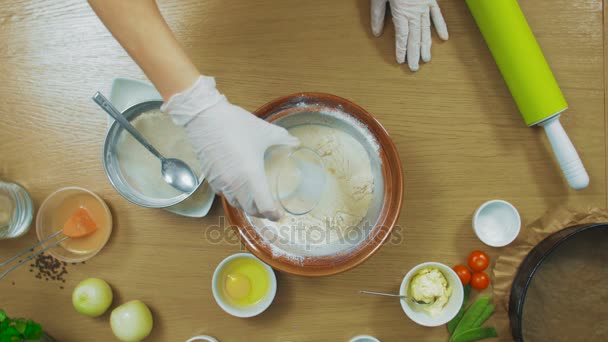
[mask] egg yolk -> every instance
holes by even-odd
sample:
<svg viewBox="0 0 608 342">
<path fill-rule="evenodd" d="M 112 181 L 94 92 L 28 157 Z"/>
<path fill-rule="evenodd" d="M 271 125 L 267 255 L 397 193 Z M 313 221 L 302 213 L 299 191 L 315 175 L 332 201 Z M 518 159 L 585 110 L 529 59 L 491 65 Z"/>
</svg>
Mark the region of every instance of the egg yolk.
<svg viewBox="0 0 608 342">
<path fill-rule="evenodd" d="M 225 288 L 226 292 L 232 299 L 237 300 L 241 300 L 247 297 L 251 290 L 251 283 L 248 277 L 240 273 L 231 273 L 226 276 L 225 284 Z"/>
</svg>

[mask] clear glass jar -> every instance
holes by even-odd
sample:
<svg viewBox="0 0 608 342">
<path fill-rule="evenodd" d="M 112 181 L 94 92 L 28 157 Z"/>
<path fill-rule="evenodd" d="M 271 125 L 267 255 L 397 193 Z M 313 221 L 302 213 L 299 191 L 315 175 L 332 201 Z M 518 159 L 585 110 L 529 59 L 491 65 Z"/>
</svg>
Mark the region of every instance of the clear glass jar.
<svg viewBox="0 0 608 342">
<path fill-rule="evenodd" d="M 32 222 L 33 216 L 33 203 L 28 191 L 18 184 L 0 181 L 0 239 L 7 239 L 19 237 L 28 231 Z"/>
</svg>

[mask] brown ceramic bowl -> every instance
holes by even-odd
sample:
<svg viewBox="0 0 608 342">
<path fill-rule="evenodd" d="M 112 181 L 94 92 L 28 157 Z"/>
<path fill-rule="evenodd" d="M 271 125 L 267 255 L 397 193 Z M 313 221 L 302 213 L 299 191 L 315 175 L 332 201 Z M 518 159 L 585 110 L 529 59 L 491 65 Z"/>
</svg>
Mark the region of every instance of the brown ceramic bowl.
<svg viewBox="0 0 608 342">
<path fill-rule="evenodd" d="M 268 240 L 253 225 L 249 217 L 243 212 L 230 206 L 223 198 L 223 207 L 230 223 L 246 248 L 263 261 L 277 270 L 296 275 L 314 277 L 332 275 L 352 269 L 371 257 L 388 240 L 401 211 L 403 192 L 403 177 L 400 159 L 396 148 L 384 127 L 367 111 L 348 100 L 332 95 L 320 93 L 299 93 L 274 100 L 255 111 L 257 116 L 275 124 L 288 128 L 303 124 L 320 124 L 337 128 L 348 133 L 360 142 L 368 152 L 374 176 L 374 186 L 372 203 L 365 219 L 367 226 L 362 229 L 364 240 L 338 253 L 319 256 L 307 256 L 296 259 L 273 252 Z M 326 114 L 339 112 L 340 116 Z"/>
</svg>

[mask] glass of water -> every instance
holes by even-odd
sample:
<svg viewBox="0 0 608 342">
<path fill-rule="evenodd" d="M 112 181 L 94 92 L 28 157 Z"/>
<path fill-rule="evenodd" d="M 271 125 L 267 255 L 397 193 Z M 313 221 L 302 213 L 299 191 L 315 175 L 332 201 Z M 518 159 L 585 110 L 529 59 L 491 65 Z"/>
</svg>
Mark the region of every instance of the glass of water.
<svg viewBox="0 0 608 342">
<path fill-rule="evenodd" d="M 33 205 L 32 200 L 28 192 L 20 185 L 13 183 L 0 181 L 0 239 L 7 239 L 19 237 L 27 232 L 33 219 Z"/>
<path fill-rule="evenodd" d="M 326 175 L 326 171 L 322 159 L 316 151 L 306 147 L 288 148 L 290 147 L 275 146 L 268 151 L 265 157 L 265 169 L 269 184 L 276 200 L 285 211 L 293 215 L 303 215 L 313 210 L 319 202 L 325 189 Z"/>
</svg>

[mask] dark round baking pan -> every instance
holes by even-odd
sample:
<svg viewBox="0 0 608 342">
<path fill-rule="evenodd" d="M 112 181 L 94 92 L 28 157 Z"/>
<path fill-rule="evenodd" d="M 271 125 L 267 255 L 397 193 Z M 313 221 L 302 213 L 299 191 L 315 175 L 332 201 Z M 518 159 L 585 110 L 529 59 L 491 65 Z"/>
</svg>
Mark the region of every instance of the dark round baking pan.
<svg viewBox="0 0 608 342">
<path fill-rule="evenodd" d="M 513 282 L 509 302 L 509 316 L 512 335 L 515 341 L 527 341 L 588 340 L 608 341 L 606 323 L 608 316 L 604 316 L 606 301 L 608 294 L 608 262 L 608 223 L 572 226 L 559 231 L 547 237 L 531 250 L 520 266 Z M 599 278 L 585 284 L 584 279 L 589 265 L 600 271 L 591 275 Z M 587 292 L 569 291 L 573 283 L 577 286 L 589 286 Z M 584 333 L 572 339 L 564 335 L 564 331 L 574 334 Z M 558 301 L 546 306 L 538 303 L 553 301 Z M 541 283 L 535 283 L 535 277 L 542 279 Z M 533 322 L 525 320 L 531 317 L 537 317 Z M 559 328 L 549 329 L 548 323 Z M 553 272 L 556 274 L 547 276 L 547 272 Z M 526 314 L 526 310 L 534 311 L 534 316 L 530 312 Z M 576 263 L 574 268 L 568 263 Z M 554 266 L 560 262 L 563 266 Z M 543 298 L 534 299 L 535 295 Z M 596 316 L 599 309 L 600 317 Z M 568 305 L 573 302 L 577 305 Z"/>
</svg>

